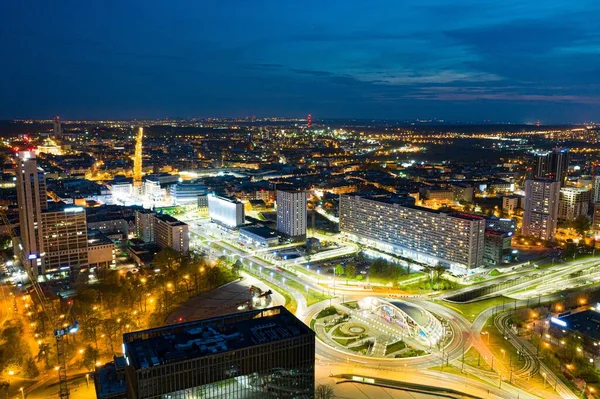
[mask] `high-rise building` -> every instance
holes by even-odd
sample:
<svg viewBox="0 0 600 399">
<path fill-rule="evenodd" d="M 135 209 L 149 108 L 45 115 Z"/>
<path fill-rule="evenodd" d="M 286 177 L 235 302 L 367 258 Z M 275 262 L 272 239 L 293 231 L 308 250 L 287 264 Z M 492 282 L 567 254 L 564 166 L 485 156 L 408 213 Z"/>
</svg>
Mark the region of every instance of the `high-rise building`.
<svg viewBox="0 0 600 399">
<path fill-rule="evenodd" d="M 501 264 L 509 254 L 513 232 L 487 229 L 486 228 L 485 235 L 484 256 L 484 260 L 487 264 L 494 265 Z"/>
<path fill-rule="evenodd" d="M 290 238 L 296 240 L 302 240 L 306 238 L 307 210 L 307 195 L 306 191 L 277 190 L 277 197 L 276 201 L 277 207 L 277 231 Z"/>
<path fill-rule="evenodd" d="M 142 145 L 143 137 L 143 128 L 139 126 L 138 131 L 135 142 L 134 161 L 133 172 L 134 186 L 139 187 L 142 183 L 142 159 L 143 143 Z"/>
<path fill-rule="evenodd" d="M 135 229 L 137 237 L 147 243 L 155 243 L 161 248 L 166 248 L 168 247 L 185 254 L 189 251 L 189 226 L 185 223 L 178 220 L 169 215 L 163 214 L 157 214 L 151 210 L 143 209 L 135 211 Z"/>
<path fill-rule="evenodd" d="M 152 243 L 155 241 L 154 234 L 155 231 L 154 226 L 155 219 L 154 218 L 154 212 L 150 210 L 146 209 L 135 210 L 135 236 L 145 242 Z"/>
<path fill-rule="evenodd" d="M 46 182 L 44 173 L 42 169 L 38 167 L 36 158 L 34 153 L 25 151 L 18 154 L 16 170 L 17 184 L 17 199 L 19 211 L 20 230 L 21 240 L 21 250 L 22 264 L 35 274 L 43 274 L 42 261 L 39 256 L 43 251 L 41 224 L 42 214 L 48 207 L 46 189 Z"/>
<path fill-rule="evenodd" d="M 62 139 L 63 132 L 62 130 L 62 126 L 59 115 L 58 117 L 57 115 L 53 121 L 53 130 L 54 138 L 57 139 Z"/>
<path fill-rule="evenodd" d="M 87 222 L 85 209 L 81 207 L 52 202 L 48 204 L 44 171 L 38 168 L 35 154 L 28 152 L 19 152 L 16 171 L 17 177 L 17 197 L 19 209 L 20 231 L 21 242 L 17 251 L 20 255 L 23 265 L 35 276 L 52 273 L 65 273 L 88 265 L 102 267 L 112 264 L 113 260 L 112 250 L 115 245 L 99 237 L 95 239 L 88 240 Z M 91 264 L 89 260 L 89 251 L 92 251 L 93 258 Z"/>
<path fill-rule="evenodd" d="M 549 152 L 536 154 L 536 167 L 534 177 L 535 179 L 548 178 L 560 182 L 561 187 L 565 185 L 567 177 L 569 162 L 569 148 L 558 147 Z"/>
<path fill-rule="evenodd" d="M 213 222 L 215 222 L 229 228 L 235 228 L 244 224 L 245 216 L 244 204 L 234 198 L 219 196 L 212 193 L 208 195 L 208 208 L 209 216 Z"/>
<path fill-rule="evenodd" d="M 156 244 L 163 249 L 168 247 L 184 254 L 187 254 L 189 250 L 189 236 L 188 225 L 185 223 L 180 221 L 169 215 L 163 214 L 156 214 L 154 224 L 154 235 Z"/>
<path fill-rule="evenodd" d="M 558 220 L 571 221 L 582 215 L 587 215 L 591 198 L 591 192 L 589 189 L 576 187 L 563 187 L 560 191 L 559 201 Z"/>
<path fill-rule="evenodd" d="M 424 263 L 433 264 L 440 263 L 459 273 L 481 266 L 483 262 L 485 222 L 483 217 L 462 213 L 446 213 L 426 208 L 408 205 L 390 198 L 349 195 L 341 195 L 339 204 L 340 226 L 341 232 L 352 236 L 357 240 L 379 248 L 385 251 L 407 257 Z"/>
<path fill-rule="evenodd" d="M 279 307 L 251 311 L 124 334 L 123 345 L 127 397 L 131 399 L 188 398 L 208 397 L 213 398 L 314 398 L 314 373 L 315 333 L 283 307 Z"/>
<path fill-rule="evenodd" d="M 592 199 L 593 203 L 597 203 L 600 202 L 600 175 L 594 176 L 594 177 L 592 181 Z"/>
<path fill-rule="evenodd" d="M 534 236 L 543 240 L 550 240 L 554 238 L 556 231 L 558 216 L 558 212 L 560 189 L 560 183 L 551 179 L 530 179 L 525 182 L 525 202 L 522 226 L 522 234 L 526 236 Z"/>
</svg>

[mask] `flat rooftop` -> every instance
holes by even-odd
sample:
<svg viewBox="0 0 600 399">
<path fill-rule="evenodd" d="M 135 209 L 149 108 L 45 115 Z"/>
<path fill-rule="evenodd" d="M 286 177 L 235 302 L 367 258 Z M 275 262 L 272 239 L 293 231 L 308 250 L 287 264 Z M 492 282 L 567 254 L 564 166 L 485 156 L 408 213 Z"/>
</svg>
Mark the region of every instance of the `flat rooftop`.
<svg viewBox="0 0 600 399">
<path fill-rule="evenodd" d="M 560 320 L 566 322 L 568 329 L 576 331 L 584 335 L 597 341 L 600 341 L 600 312 L 590 309 L 560 317 Z"/>
<path fill-rule="evenodd" d="M 123 336 L 126 355 L 133 366 L 136 370 L 208 356 L 219 354 L 248 347 L 261 345 L 303 336 L 314 336 L 314 332 L 305 325 L 286 309 L 282 305 L 267 309 L 257 310 L 179 324 L 125 334 Z"/>
<path fill-rule="evenodd" d="M 187 224 L 167 214 L 156 214 L 156 217 L 161 220 L 168 223 L 169 225 L 174 226 L 183 226 Z"/>
<path fill-rule="evenodd" d="M 266 239 L 273 238 L 277 238 L 279 233 L 275 230 L 267 227 L 251 226 L 247 226 L 249 227 L 244 227 L 240 228 L 240 232 L 241 232 L 245 231 Z"/>
</svg>

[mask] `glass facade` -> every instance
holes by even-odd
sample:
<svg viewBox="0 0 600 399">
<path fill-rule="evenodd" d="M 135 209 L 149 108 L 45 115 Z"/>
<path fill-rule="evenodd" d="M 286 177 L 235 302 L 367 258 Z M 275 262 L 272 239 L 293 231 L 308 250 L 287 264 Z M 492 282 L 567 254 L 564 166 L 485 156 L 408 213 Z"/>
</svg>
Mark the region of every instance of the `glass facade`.
<svg viewBox="0 0 600 399">
<path fill-rule="evenodd" d="M 314 358 L 315 354 L 314 333 L 282 306 L 261 311 L 249 312 L 124 335 L 127 362 L 128 397 L 155 399 L 238 398 L 312 398 L 314 394 Z M 169 342 L 179 342 L 176 346 L 165 344 Z"/>
</svg>

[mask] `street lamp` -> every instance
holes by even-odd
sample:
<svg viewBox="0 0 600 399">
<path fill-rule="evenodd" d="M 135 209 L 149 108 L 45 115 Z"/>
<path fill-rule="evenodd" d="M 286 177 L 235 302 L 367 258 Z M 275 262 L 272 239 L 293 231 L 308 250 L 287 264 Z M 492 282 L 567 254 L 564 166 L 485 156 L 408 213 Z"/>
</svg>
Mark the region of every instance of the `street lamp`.
<svg viewBox="0 0 600 399">
<path fill-rule="evenodd" d="M 505 359 L 505 355 L 506 353 L 504 349 L 501 349 L 501 351 L 503 355 L 503 362 Z"/>
<path fill-rule="evenodd" d="M 19 389 L 21 393 L 22 397 L 22 399 L 25 399 L 24 390 L 23 386 L 22 388 L 21 386 Z"/>
<path fill-rule="evenodd" d="M 487 337 L 487 343 L 489 346 L 489 332 L 485 331 L 483 331 L 482 330 L 481 335 L 486 335 Z"/>
</svg>

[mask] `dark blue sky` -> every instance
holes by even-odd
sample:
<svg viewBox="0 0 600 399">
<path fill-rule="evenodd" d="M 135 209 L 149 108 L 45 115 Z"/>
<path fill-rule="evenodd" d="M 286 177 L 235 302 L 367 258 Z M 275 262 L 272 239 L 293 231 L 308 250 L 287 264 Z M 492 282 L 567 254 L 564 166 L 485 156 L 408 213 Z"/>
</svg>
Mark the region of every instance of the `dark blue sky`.
<svg viewBox="0 0 600 399">
<path fill-rule="evenodd" d="M 166 1 L 100 0 L 53 1 L 2 0 L 0 4 L 0 118 L 47 117 L 59 114 L 65 118 L 118 118 L 269 115 L 303 116 L 310 112 L 314 117 L 441 118 L 456 120 L 485 120 L 546 123 L 599 120 L 600 100 L 600 2 L 596 0 L 389 0 L 302 0 L 213 0 Z"/>
</svg>

